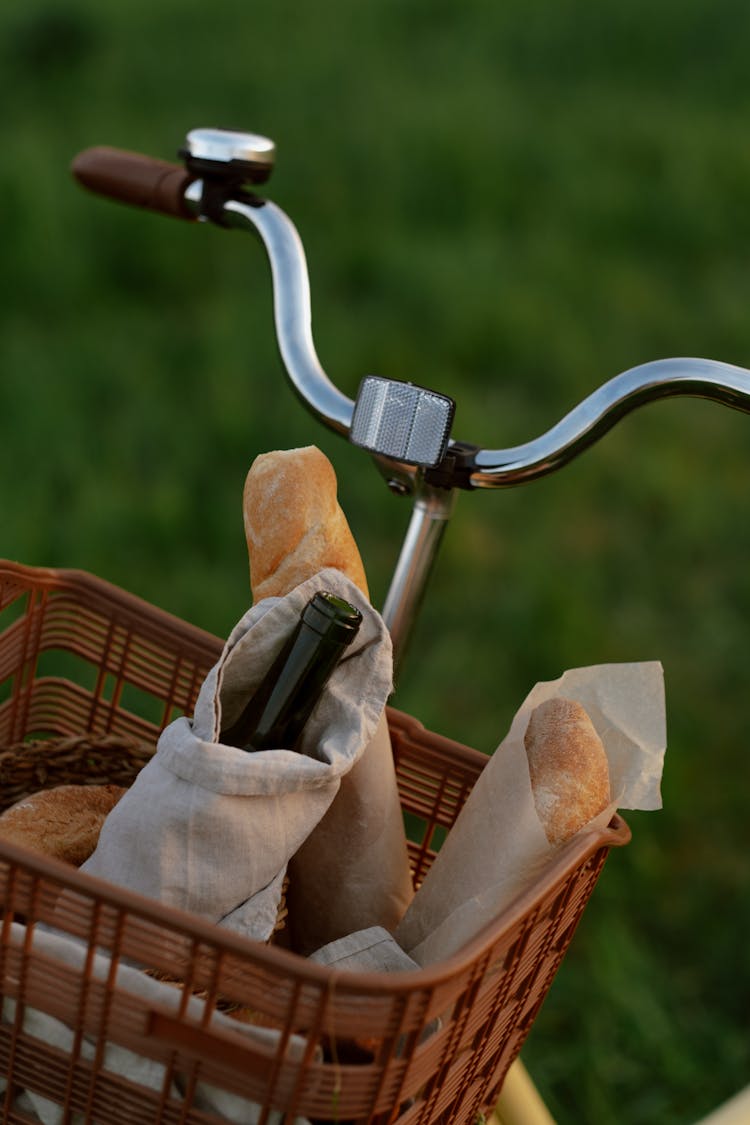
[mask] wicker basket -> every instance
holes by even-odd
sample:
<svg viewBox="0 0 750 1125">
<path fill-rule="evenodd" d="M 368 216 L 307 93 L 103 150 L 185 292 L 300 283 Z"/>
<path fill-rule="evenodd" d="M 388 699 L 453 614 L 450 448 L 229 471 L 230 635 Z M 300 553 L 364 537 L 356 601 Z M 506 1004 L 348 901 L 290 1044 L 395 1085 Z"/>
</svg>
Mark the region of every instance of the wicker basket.
<svg viewBox="0 0 750 1125">
<path fill-rule="evenodd" d="M 505 1074 L 531 1027 L 611 846 L 627 843 L 630 830 L 617 816 L 606 830 L 590 834 L 561 850 L 532 892 L 520 898 L 459 953 L 437 967 L 400 974 L 336 973 L 273 945 L 257 945 L 209 924 L 10 845 L 0 845 L 0 878 L 4 907 L 0 957 L 5 1017 L 0 1025 L 0 1074 L 6 1078 L 6 1121 L 29 1121 L 16 1094 L 31 1090 L 87 1121 L 121 1125 L 221 1122 L 222 1118 L 199 1107 L 193 1095 L 201 1082 L 250 1099 L 260 1107 L 258 1121 L 306 1120 L 409 1125 L 474 1123 L 494 1104 Z M 0 771 L 4 804 L 43 787 L 74 781 L 129 783 L 148 758 L 162 726 L 180 713 L 190 713 L 198 688 L 222 647 L 215 638 L 88 574 L 0 563 Z M 416 720 L 391 709 L 389 720 L 415 884 L 419 883 L 487 760 L 482 754 L 425 730 Z M 281 1032 L 275 1047 L 260 1046 L 210 1021 L 210 1003 L 199 1021 L 188 1010 L 135 999 L 110 976 L 94 979 L 88 958 L 78 967 L 41 956 L 28 939 L 20 948 L 9 921 L 23 918 L 28 935 L 45 922 L 111 957 L 113 966 L 135 962 L 154 976 L 178 974 L 190 990 L 234 1005 Z M 102 1067 L 100 1045 L 107 1041 L 165 1065 L 163 1088 L 150 1089 Z M 23 1023 L 26 1007 L 49 1014 L 72 1029 L 70 1050 L 42 1042 Z M 293 1057 L 286 1048 L 296 1032 L 308 1046 Z"/>
</svg>

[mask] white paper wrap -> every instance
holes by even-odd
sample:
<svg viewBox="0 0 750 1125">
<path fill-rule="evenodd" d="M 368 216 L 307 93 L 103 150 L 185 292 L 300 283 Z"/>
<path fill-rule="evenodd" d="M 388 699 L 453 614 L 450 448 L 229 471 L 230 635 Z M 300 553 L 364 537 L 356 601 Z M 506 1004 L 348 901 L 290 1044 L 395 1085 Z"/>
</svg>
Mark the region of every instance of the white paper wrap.
<svg viewBox="0 0 750 1125">
<path fill-rule="evenodd" d="M 660 786 L 666 741 L 663 671 L 659 663 L 611 664 L 567 671 L 559 680 L 537 684 L 519 709 L 508 733 L 484 769 L 395 934 L 397 942 L 422 967 L 452 955 L 535 881 L 556 850 L 549 844 L 535 809 L 523 736 L 533 709 L 544 701 L 557 696 L 577 701 L 585 708 L 606 750 L 610 772 L 612 804 L 587 827 L 608 822 L 615 808 L 655 809 L 661 807 Z"/>
<path fill-rule="evenodd" d="M 287 863 L 325 814 L 338 791 L 341 779 L 359 759 L 377 729 L 392 683 L 391 641 L 383 622 L 354 584 L 336 570 L 323 570 L 281 599 L 269 598 L 250 609 L 232 631 L 219 660 L 202 684 L 192 720 L 182 716 L 163 730 L 155 754 L 105 821 L 96 850 L 81 869 L 257 939 L 266 940 L 274 929 Z M 314 745 L 317 757 L 281 749 L 251 754 L 216 742 L 222 727 L 234 721 L 294 626 L 305 605 L 318 590 L 331 590 L 360 608 L 364 618 L 355 641 L 345 652 L 303 733 L 302 748 Z"/>
</svg>

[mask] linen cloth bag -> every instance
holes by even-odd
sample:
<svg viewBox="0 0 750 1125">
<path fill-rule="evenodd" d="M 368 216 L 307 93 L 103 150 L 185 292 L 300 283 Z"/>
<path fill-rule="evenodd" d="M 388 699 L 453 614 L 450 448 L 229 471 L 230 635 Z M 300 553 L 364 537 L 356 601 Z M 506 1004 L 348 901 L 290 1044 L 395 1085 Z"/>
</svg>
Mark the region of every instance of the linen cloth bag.
<svg viewBox="0 0 750 1125">
<path fill-rule="evenodd" d="M 97 848 L 81 869 L 256 939 L 267 940 L 275 927 L 287 863 L 322 818 L 337 793 L 342 778 L 360 758 L 378 727 L 392 684 L 392 652 L 390 638 L 383 621 L 355 585 L 337 570 L 326 568 L 281 598 L 268 598 L 249 609 L 232 631 L 220 657 L 201 687 L 192 719 L 182 716 L 163 729 L 155 754 L 104 822 Z M 342 657 L 303 732 L 301 750 L 315 750 L 316 757 L 282 748 L 252 754 L 217 742 L 222 728 L 235 721 L 315 592 L 327 589 L 353 603 L 364 615 L 359 633 Z"/>
<path fill-rule="evenodd" d="M 370 972 L 388 972 L 417 970 L 421 967 L 401 949 L 389 931 L 380 926 L 372 926 L 337 939 L 315 951 L 309 957 L 310 961 L 340 970 Z"/>
</svg>

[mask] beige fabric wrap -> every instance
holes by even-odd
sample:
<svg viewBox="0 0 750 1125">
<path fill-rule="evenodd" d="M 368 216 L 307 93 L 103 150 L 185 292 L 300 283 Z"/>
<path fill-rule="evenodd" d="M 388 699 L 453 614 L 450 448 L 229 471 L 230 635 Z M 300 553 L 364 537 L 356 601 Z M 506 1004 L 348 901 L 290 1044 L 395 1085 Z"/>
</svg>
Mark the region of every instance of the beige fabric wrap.
<svg viewBox="0 0 750 1125">
<path fill-rule="evenodd" d="M 388 728 L 384 713 L 373 739 L 342 782 L 331 807 L 289 863 L 288 930 L 293 949 L 305 955 L 353 931 L 378 926 L 393 931 L 413 897 L 405 835 Z M 327 566 L 340 570 L 369 597 L 365 574 L 359 552 L 337 497 L 337 481 L 331 464 L 319 448 L 311 447 L 262 454 L 253 462 L 244 487 L 243 510 L 254 601 L 271 595 L 284 596 L 292 588 Z"/>
</svg>

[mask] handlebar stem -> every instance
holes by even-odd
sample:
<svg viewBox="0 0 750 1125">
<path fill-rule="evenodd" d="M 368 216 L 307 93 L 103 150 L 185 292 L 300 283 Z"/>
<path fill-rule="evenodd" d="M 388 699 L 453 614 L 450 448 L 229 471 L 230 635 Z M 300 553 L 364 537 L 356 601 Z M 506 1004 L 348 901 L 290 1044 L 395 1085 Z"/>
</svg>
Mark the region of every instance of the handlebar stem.
<svg viewBox="0 0 750 1125">
<path fill-rule="evenodd" d="M 456 491 L 432 487 L 420 478 L 417 482 L 411 517 L 382 611 L 383 618 L 392 638 L 394 655 L 394 665 L 398 667 L 404 656 L 407 642 L 412 630 L 432 568 L 455 504 Z"/>
</svg>

